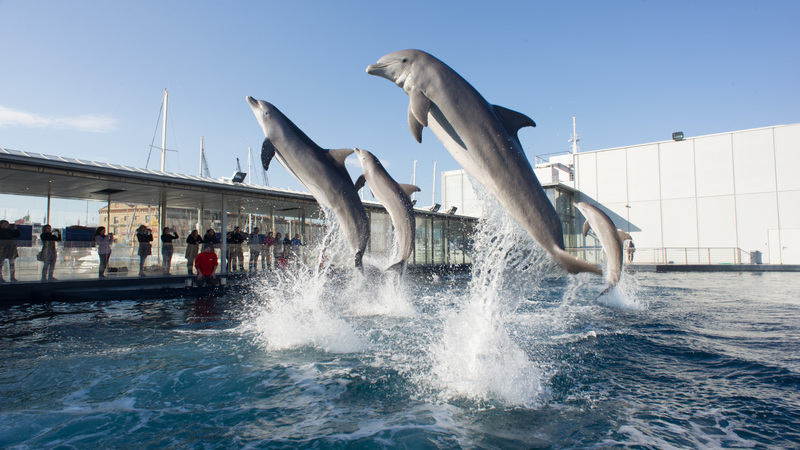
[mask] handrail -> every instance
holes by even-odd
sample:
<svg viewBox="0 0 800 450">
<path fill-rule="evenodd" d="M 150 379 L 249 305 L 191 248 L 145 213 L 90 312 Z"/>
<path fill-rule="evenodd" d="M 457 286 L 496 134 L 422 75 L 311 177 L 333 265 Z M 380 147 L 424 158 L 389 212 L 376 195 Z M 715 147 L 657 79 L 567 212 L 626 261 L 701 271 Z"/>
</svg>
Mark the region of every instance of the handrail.
<svg viewBox="0 0 800 450">
<path fill-rule="evenodd" d="M 760 264 L 759 252 L 751 253 L 739 248 L 729 247 L 660 247 L 656 248 L 636 247 L 633 256 L 633 263 L 658 264 L 674 264 L 678 265 L 701 264 L 705 265 L 724 264 Z M 598 264 L 604 260 L 605 254 L 601 247 L 585 247 L 581 248 L 567 248 L 568 252 L 579 258 Z M 623 256 L 626 261 L 631 261 L 627 247 Z"/>
</svg>

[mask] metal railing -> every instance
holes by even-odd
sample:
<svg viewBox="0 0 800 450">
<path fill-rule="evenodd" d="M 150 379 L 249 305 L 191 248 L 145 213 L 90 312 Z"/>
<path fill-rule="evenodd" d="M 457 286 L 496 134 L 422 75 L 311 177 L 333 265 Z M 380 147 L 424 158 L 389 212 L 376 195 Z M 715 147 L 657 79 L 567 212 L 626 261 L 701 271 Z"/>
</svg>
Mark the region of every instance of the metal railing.
<svg viewBox="0 0 800 450">
<path fill-rule="evenodd" d="M 633 259 L 633 263 L 648 264 L 673 264 L 682 265 L 699 264 L 704 265 L 727 264 L 742 264 L 761 263 L 757 260 L 751 260 L 751 254 L 739 248 L 723 247 L 699 247 L 695 248 L 683 247 L 640 248 L 637 247 L 631 259 L 627 247 L 623 256 L 626 261 Z M 571 248 L 566 250 L 577 257 L 599 265 L 604 260 L 605 255 L 601 247 L 586 247 L 584 248 Z"/>
</svg>

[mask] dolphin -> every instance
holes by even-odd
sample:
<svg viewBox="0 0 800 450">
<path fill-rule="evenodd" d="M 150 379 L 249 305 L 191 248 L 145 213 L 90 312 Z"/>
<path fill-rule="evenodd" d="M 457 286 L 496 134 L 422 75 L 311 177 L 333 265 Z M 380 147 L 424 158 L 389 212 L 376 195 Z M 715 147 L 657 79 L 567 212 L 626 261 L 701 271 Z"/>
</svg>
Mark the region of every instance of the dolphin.
<svg viewBox="0 0 800 450">
<path fill-rule="evenodd" d="M 412 136 L 421 143 L 423 127 L 428 126 L 461 166 L 493 195 L 511 216 L 521 224 L 543 249 L 549 253 L 564 268 L 571 273 L 586 272 L 602 274 L 599 268 L 566 252 L 564 248 L 562 226 L 559 216 L 540 184 L 523 150 L 517 135 L 519 129 L 526 126 L 535 127 L 535 122 L 521 113 L 488 103 L 470 84 L 451 68 L 428 53 L 418 50 L 403 50 L 383 56 L 378 62 L 367 67 L 367 73 L 393 81 L 409 95 L 408 121 Z"/>
<path fill-rule="evenodd" d="M 618 282 L 621 275 L 623 256 L 623 242 L 621 238 L 623 233 L 627 235 L 624 231 L 617 229 L 612 220 L 600 209 L 590 204 L 583 202 L 579 202 L 574 204 L 586 218 L 583 228 L 583 234 L 586 236 L 590 228 L 594 230 L 595 234 L 598 238 L 606 254 L 606 263 L 605 276 L 606 280 L 609 284 L 609 288 L 614 287 Z"/>
<path fill-rule="evenodd" d="M 415 216 L 410 196 L 415 192 L 420 191 L 419 187 L 407 184 L 399 184 L 391 177 L 378 159 L 370 152 L 366 150 L 355 148 L 355 152 L 358 157 L 364 172 L 357 180 L 355 184 L 357 190 L 361 189 L 368 182 L 372 193 L 386 209 L 393 223 L 398 244 L 397 254 L 392 258 L 397 260 L 387 268 L 402 274 L 405 263 L 413 251 L 415 242 Z"/>
<path fill-rule="evenodd" d="M 356 190 L 351 178 L 344 165 L 345 158 L 353 153 L 353 149 L 322 149 L 308 137 L 278 109 L 270 103 L 248 96 L 247 100 L 264 132 L 266 137 L 263 142 L 261 156 L 263 168 L 267 170 L 273 157 L 277 156 L 278 161 L 304 185 L 319 203 L 332 211 L 344 231 L 348 243 L 354 253 L 355 266 L 362 269 L 362 260 L 370 235 L 370 227 L 366 212 Z"/>
</svg>

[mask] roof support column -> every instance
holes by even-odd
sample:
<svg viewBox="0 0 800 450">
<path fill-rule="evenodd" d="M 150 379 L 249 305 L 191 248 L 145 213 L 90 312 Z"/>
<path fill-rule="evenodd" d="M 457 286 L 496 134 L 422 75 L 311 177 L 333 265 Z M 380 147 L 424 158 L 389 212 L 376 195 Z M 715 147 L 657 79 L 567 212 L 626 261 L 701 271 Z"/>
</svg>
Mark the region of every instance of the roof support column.
<svg viewBox="0 0 800 450">
<path fill-rule="evenodd" d="M 221 241 L 220 270 L 221 274 L 227 274 L 227 257 L 228 253 L 227 244 L 227 234 L 228 222 L 227 218 L 228 214 L 227 207 L 227 198 L 225 194 L 222 194 L 222 229 L 219 236 Z"/>
</svg>

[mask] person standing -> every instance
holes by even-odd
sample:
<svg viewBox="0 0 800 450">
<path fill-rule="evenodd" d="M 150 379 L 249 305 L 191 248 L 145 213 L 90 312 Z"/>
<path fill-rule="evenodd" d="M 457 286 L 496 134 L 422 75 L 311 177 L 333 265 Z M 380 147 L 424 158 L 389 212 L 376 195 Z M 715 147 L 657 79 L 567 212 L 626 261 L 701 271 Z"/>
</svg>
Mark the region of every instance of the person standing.
<svg viewBox="0 0 800 450">
<path fill-rule="evenodd" d="M 301 256 L 302 249 L 301 248 L 303 245 L 300 234 L 296 233 L 291 241 L 292 247 L 292 256 L 296 261 L 302 259 Z"/>
<path fill-rule="evenodd" d="M 5 282 L 5 281 L 2 275 L 2 271 L 6 258 L 9 262 L 9 280 L 12 282 L 18 281 L 15 277 L 15 259 L 19 256 L 17 246 L 14 239 L 20 237 L 20 232 L 16 225 L 12 225 L 6 220 L 0 220 L 0 283 Z"/>
<path fill-rule="evenodd" d="M 227 235 L 228 259 L 226 266 L 229 270 L 234 271 L 238 260 L 239 270 L 244 271 L 243 263 L 244 265 L 243 259 L 242 244 L 245 240 L 245 236 L 241 232 L 239 226 L 235 226 L 234 230 Z"/>
<path fill-rule="evenodd" d="M 631 240 L 628 247 L 627 251 L 628 255 L 628 263 L 632 263 L 634 259 L 634 254 L 636 250 L 636 248 L 632 240 Z"/>
<path fill-rule="evenodd" d="M 139 266 L 139 276 L 144 278 L 144 264 L 147 257 L 151 255 L 153 238 L 150 230 L 144 224 L 137 228 L 136 236 L 139 246 L 138 254 L 140 259 Z"/>
<path fill-rule="evenodd" d="M 271 247 L 275 246 L 275 240 L 272 232 L 268 232 L 265 237 L 262 244 L 261 263 L 263 269 L 267 268 L 271 270 L 273 266 L 272 259 L 272 251 Z"/>
<path fill-rule="evenodd" d="M 163 232 L 161 236 L 162 246 L 161 252 L 162 254 L 163 266 L 167 275 L 170 275 L 171 262 L 174 251 L 173 240 L 178 239 L 179 235 L 168 227 L 164 227 Z"/>
<path fill-rule="evenodd" d="M 249 258 L 249 272 L 256 272 L 258 267 L 258 262 L 263 241 L 260 231 L 259 227 L 255 227 L 252 232 L 249 236 L 248 241 L 250 251 Z"/>
<path fill-rule="evenodd" d="M 199 234 L 198 230 L 194 229 L 187 238 L 186 241 L 187 246 L 186 247 L 185 256 L 187 260 L 187 270 L 188 274 L 193 275 L 193 269 L 194 261 L 199 251 L 199 247 L 203 240 Z"/>
<path fill-rule="evenodd" d="M 93 239 L 97 245 L 98 254 L 100 261 L 98 272 L 99 278 L 104 278 L 106 269 L 107 269 L 111 253 L 111 245 L 113 241 L 113 233 L 106 234 L 106 228 L 101 226 L 97 228 L 94 234 Z"/>
<path fill-rule="evenodd" d="M 275 234 L 274 239 L 275 243 L 273 247 L 273 269 L 278 268 L 279 266 L 279 262 L 283 257 L 283 243 L 282 234 L 279 232 Z"/>
<path fill-rule="evenodd" d="M 203 244 L 208 244 L 212 245 L 212 249 L 215 249 L 220 242 L 220 240 L 213 229 L 208 229 L 204 235 L 202 241 Z"/>
<path fill-rule="evenodd" d="M 62 240 L 60 231 L 58 230 L 53 231 L 51 226 L 48 224 L 43 226 L 40 236 L 42 243 L 42 250 L 41 252 L 43 264 L 42 275 L 41 281 L 51 281 L 56 280 L 53 275 L 57 257 L 56 242 L 60 242 Z"/>
<path fill-rule="evenodd" d="M 203 244 L 203 250 L 195 259 L 194 265 L 197 270 L 196 284 L 200 287 L 202 287 L 206 284 L 213 286 L 215 286 L 219 283 L 214 274 L 215 269 L 218 265 L 218 259 L 211 244 Z"/>
</svg>

